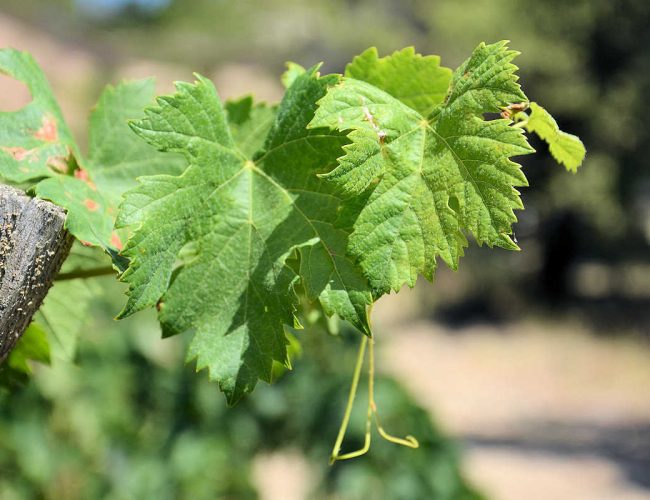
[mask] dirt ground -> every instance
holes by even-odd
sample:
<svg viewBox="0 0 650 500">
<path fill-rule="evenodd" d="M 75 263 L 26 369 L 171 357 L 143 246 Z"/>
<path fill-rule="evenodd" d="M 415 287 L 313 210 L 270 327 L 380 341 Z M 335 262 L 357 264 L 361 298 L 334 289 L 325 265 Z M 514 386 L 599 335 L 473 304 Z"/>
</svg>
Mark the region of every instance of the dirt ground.
<svg viewBox="0 0 650 500">
<path fill-rule="evenodd" d="M 445 429 L 465 444 L 465 470 L 476 485 L 496 500 L 635 500 L 650 499 L 650 396 L 650 345 L 641 339 L 630 337 L 598 337 L 579 324 L 533 320 L 505 326 L 480 325 L 459 329 L 452 329 L 417 319 L 407 292 L 380 302 L 375 311 L 382 367 L 403 381 L 420 402 Z"/>
</svg>

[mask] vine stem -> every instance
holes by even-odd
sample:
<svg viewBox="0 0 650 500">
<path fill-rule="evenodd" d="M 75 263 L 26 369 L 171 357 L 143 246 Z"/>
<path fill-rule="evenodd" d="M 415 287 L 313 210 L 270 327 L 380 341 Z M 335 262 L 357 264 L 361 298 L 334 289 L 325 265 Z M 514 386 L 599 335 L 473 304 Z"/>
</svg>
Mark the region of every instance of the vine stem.
<svg viewBox="0 0 650 500">
<path fill-rule="evenodd" d="M 115 269 L 109 266 L 104 267 L 100 267 L 91 269 L 83 270 L 72 271 L 67 273 L 60 273 L 55 277 L 55 281 L 61 281 L 77 279 L 89 278 L 101 276 L 110 275 L 116 273 Z"/>
</svg>

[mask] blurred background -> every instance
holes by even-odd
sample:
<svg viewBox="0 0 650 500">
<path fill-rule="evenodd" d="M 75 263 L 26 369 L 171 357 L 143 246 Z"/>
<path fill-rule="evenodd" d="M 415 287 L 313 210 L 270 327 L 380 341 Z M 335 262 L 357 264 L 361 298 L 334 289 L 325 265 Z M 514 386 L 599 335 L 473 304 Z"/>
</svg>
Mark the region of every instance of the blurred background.
<svg viewBox="0 0 650 500">
<path fill-rule="evenodd" d="M 515 229 L 522 253 L 470 247 L 457 273 L 441 268 L 433 285 L 422 280 L 415 289 L 384 297 L 374 309 L 380 373 L 378 401 L 387 427 L 399 434 L 414 433 L 424 445 L 416 452 L 376 441 L 367 457 L 329 467 L 325 464 L 338 427 L 352 369 L 357 338 L 344 328 L 338 338 L 305 332 L 301 360 L 272 387 L 261 386 L 236 409 L 227 409 L 217 387 L 183 364 L 185 338 L 162 340 L 153 313 L 116 323 L 111 318 L 120 310 L 124 289 L 110 278 L 96 278 L 91 285 L 105 291 L 94 301 L 89 321 L 82 330 L 77 363 L 39 367 L 28 385 L 0 394 L 0 499 L 47 498 L 248 498 L 279 499 L 326 498 L 629 500 L 650 499 L 650 128 L 647 124 L 650 71 L 650 5 L 647 0 L 511 1 L 459 0 L 2 0 L 0 7 L 0 44 L 32 52 L 49 78 L 69 123 L 83 144 L 88 113 L 106 83 L 155 75 L 159 93 L 172 91 L 173 80 L 191 80 L 193 70 L 211 77 L 225 99 L 249 93 L 273 103 L 283 94 L 279 77 L 289 59 L 307 66 L 325 60 L 323 72 L 340 72 L 351 58 L 373 44 L 382 55 L 412 44 L 422 53 L 440 54 L 444 65 L 456 68 L 479 42 L 506 39 L 523 54 L 517 59 L 524 90 L 556 116 L 562 129 L 580 135 L 588 150 L 587 160 L 576 176 L 554 164 L 542 142 L 531 141 L 541 154 L 521 159 L 532 187 L 522 191 L 525 205 Z M 23 86 L 0 76 L 0 109 L 14 110 L 30 98 Z M 349 447 L 362 441 L 363 400 L 351 424 Z"/>
</svg>

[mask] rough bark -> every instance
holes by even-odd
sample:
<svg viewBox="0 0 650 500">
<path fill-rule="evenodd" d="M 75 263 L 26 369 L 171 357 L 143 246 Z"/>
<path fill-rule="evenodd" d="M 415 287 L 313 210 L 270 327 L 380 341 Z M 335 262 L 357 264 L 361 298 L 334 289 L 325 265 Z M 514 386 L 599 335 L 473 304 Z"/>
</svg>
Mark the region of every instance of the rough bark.
<svg viewBox="0 0 650 500">
<path fill-rule="evenodd" d="M 2 363 L 28 326 L 34 313 L 38 310 L 63 262 L 69 252 L 73 239 L 64 228 L 65 212 L 59 207 L 45 201 L 28 197 L 22 191 L 0 184 L 0 363 Z"/>
</svg>

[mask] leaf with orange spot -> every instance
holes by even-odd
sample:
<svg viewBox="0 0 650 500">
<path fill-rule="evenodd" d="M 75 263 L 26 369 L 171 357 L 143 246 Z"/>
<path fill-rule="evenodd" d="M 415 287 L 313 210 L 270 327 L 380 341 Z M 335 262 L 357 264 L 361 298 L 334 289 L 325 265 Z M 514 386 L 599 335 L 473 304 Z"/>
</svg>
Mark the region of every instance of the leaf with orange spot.
<svg viewBox="0 0 650 500">
<path fill-rule="evenodd" d="M 41 181 L 36 187 L 37 196 L 48 199 L 65 208 L 68 213 L 66 221 L 66 228 L 79 239 L 87 243 L 103 247 L 111 246 L 111 236 L 113 229 L 113 218 L 108 211 L 110 207 L 107 199 L 97 191 L 93 190 L 86 182 L 71 176 L 58 176 Z"/>
<path fill-rule="evenodd" d="M 161 162 L 162 154 L 139 139 L 128 127 L 128 120 L 142 118 L 143 108 L 153 100 L 154 86 L 153 80 L 126 82 L 114 87 L 108 86 L 90 117 L 90 145 L 87 158 L 83 158 L 65 122 L 44 74 L 29 54 L 9 49 L 0 50 L 0 71 L 27 84 L 33 100 L 25 107 L 15 112 L 0 112 L 0 178 L 9 183 L 20 184 L 36 182 L 34 190 L 37 196 L 54 202 L 69 211 L 65 227 L 81 241 L 107 249 L 115 249 L 115 240 L 112 235 L 115 216 L 124 191 L 134 186 L 136 177 L 156 173 L 180 174 L 185 160 L 167 155 Z"/>
<path fill-rule="evenodd" d="M 34 137 L 41 141 L 46 142 L 57 142 L 58 138 L 58 133 L 57 120 L 50 115 L 47 114 L 43 116 L 41 128 L 34 133 Z"/>
<path fill-rule="evenodd" d="M 80 161 L 81 155 L 68 127 L 63 119 L 61 112 L 44 75 L 30 54 L 9 49 L 0 50 L 0 71 L 25 83 L 28 87 L 33 100 L 25 107 L 15 112 L 0 112 L 0 176 L 9 182 L 22 183 L 44 179 L 35 186 L 37 196 L 51 200 L 68 210 L 66 226 L 78 239 L 104 247 L 109 245 L 114 219 L 108 215 L 108 201 L 100 194 L 92 190 L 88 184 L 69 175 L 69 160 L 73 157 Z M 91 202 L 94 210 L 90 210 L 86 201 Z"/>
<path fill-rule="evenodd" d="M 85 201 L 84 199 L 84 204 L 88 210 L 92 212 L 97 210 L 99 206 L 94 200 L 90 199 L 86 199 Z"/>
<path fill-rule="evenodd" d="M 67 171 L 68 160 L 72 156 L 78 156 L 78 148 L 64 119 L 50 87 L 44 75 L 30 54 L 10 49 L 2 49 L 0 53 L 0 72 L 25 83 L 32 96 L 32 101 L 20 110 L 13 112 L 0 112 L 0 177 L 11 183 L 23 183 L 42 178 L 54 176 Z"/>
<path fill-rule="evenodd" d="M 123 250 L 123 244 L 117 232 L 113 232 L 111 236 L 111 242 L 112 246 L 119 250 Z"/>
<path fill-rule="evenodd" d="M 60 176 L 55 179 L 48 179 L 38 184 L 36 191 L 38 196 L 52 201 L 68 210 L 67 228 L 78 238 L 86 243 L 113 250 L 121 248 L 120 235 L 113 232 L 115 216 L 124 191 L 135 186 L 137 177 L 156 173 L 181 174 L 186 161 L 178 155 L 163 155 L 135 135 L 128 126 L 128 120 L 141 118 L 144 114 L 144 108 L 153 101 L 154 83 L 151 78 L 107 87 L 90 117 L 88 156 L 80 162 L 83 166 L 76 169 L 72 176 Z M 121 236 L 128 237 L 128 230 L 120 230 Z"/>
</svg>

